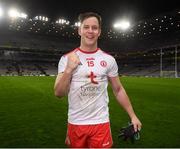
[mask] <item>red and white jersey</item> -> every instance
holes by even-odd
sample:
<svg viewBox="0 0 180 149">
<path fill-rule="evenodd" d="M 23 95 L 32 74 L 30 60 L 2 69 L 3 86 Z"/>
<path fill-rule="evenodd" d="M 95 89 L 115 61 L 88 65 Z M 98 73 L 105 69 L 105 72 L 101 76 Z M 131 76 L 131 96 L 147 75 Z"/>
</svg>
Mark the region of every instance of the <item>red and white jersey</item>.
<svg viewBox="0 0 180 149">
<path fill-rule="evenodd" d="M 72 124 L 82 125 L 89 124 L 97 124 L 102 123 L 109 122 L 109 110 L 108 106 L 109 100 L 107 89 L 108 83 L 108 77 L 114 77 L 118 76 L 118 67 L 116 62 L 114 58 L 110 55 L 104 52 L 99 48 L 93 52 L 88 52 L 82 51 L 79 47 L 72 51 L 74 51 L 79 57 L 81 63 L 73 73 L 69 91 L 68 96 L 69 109 L 68 110 L 68 122 Z M 58 67 L 58 73 L 64 72 L 67 64 L 67 55 L 63 55 L 60 60 Z"/>
</svg>

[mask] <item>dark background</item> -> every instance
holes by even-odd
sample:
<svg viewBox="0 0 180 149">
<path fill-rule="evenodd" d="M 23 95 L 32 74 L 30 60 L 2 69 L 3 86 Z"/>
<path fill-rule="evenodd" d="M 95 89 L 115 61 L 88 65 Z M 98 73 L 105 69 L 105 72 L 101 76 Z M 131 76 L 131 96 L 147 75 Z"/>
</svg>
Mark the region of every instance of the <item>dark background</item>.
<svg viewBox="0 0 180 149">
<path fill-rule="evenodd" d="M 102 16 L 103 20 L 104 23 L 108 25 L 112 25 L 112 21 L 118 20 L 117 19 L 125 16 L 134 21 L 139 21 L 145 19 L 151 18 L 153 16 L 159 15 L 165 12 L 173 11 L 174 10 L 179 9 L 178 1 L 176 0 L 167 1 L 163 0 L 103 0 L 67 0 L 1 0 L 0 5 L 2 5 L 2 7 L 15 7 L 23 11 L 29 15 L 29 17 L 33 17 L 37 15 L 44 15 L 52 19 L 53 20 L 55 20 L 62 16 L 71 21 L 76 21 L 77 19 L 78 14 L 87 11 L 94 11 L 98 13 Z"/>
</svg>

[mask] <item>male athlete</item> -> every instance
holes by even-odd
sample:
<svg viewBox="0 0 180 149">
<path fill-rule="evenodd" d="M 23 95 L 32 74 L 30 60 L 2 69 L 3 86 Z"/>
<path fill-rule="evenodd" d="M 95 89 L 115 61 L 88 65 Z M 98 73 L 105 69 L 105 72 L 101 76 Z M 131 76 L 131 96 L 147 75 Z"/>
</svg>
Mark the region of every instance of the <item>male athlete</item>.
<svg viewBox="0 0 180 149">
<path fill-rule="evenodd" d="M 54 88 L 56 97 L 60 97 L 64 96 L 68 94 L 68 101 L 69 105 L 68 114 L 68 126 L 66 139 L 66 143 L 69 147 L 78 148 L 108 148 L 112 147 L 113 142 L 111 133 L 109 115 L 109 110 L 108 106 L 109 100 L 107 89 L 108 83 L 109 80 L 117 100 L 120 104 L 127 112 L 130 118 L 135 130 L 141 129 L 141 123 L 135 114 L 131 104 L 127 95 L 119 79 L 118 74 L 118 67 L 116 62 L 114 58 L 97 47 L 97 40 L 101 33 L 101 17 L 97 14 L 92 12 L 88 12 L 79 15 L 79 20 L 81 24 L 78 30 L 78 32 L 81 37 L 80 46 L 69 53 L 61 57 L 58 68 L 58 75 L 55 82 Z"/>
</svg>

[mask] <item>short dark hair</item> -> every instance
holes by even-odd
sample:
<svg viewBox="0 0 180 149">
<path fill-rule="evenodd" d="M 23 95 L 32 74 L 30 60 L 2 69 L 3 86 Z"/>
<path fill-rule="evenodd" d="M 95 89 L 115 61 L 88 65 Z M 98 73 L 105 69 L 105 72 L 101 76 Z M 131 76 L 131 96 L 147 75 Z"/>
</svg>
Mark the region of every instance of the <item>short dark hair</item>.
<svg viewBox="0 0 180 149">
<path fill-rule="evenodd" d="M 86 19 L 92 17 L 96 17 L 98 21 L 99 25 L 99 26 L 101 29 L 102 19 L 100 15 L 94 12 L 84 12 L 86 13 L 81 13 L 78 18 L 79 22 L 81 23 Z"/>
</svg>

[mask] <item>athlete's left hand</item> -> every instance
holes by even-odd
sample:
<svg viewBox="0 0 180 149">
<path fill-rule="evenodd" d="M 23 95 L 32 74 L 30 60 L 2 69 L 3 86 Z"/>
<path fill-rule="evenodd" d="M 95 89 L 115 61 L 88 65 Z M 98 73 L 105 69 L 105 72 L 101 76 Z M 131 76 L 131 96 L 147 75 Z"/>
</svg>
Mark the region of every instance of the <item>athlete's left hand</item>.
<svg viewBox="0 0 180 149">
<path fill-rule="evenodd" d="M 142 125 L 140 121 L 137 117 L 136 115 L 131 118 L 131 123 L 132 123 L 134 127 L 134 131 L 137 132 L 139 130 L 140 132 Z"/>
</svg>

